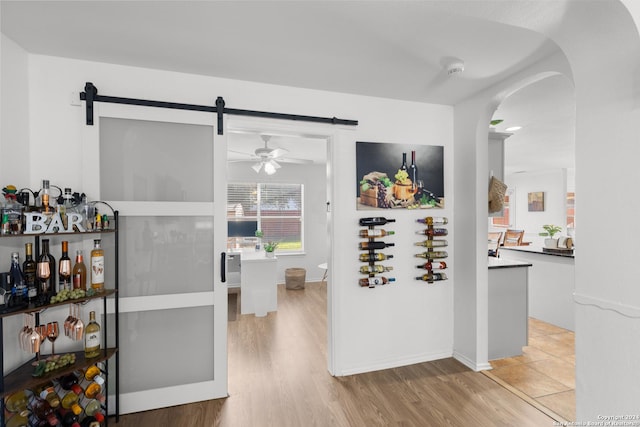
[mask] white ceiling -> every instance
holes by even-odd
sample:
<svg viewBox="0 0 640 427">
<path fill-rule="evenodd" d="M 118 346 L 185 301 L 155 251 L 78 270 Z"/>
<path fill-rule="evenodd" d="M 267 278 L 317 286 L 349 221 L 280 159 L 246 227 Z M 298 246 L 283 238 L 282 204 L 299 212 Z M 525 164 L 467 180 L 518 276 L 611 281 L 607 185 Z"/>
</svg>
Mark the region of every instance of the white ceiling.
<svg viewBox="0 0 640 427">
<path fill-rule="evenodd" d="M 452 105 L 555 52 L 557 47 L 547 39 L 531 31 L 459 15 L 451 1 L 263 1 L 1 1 L 1 31 L 29 52 L 50 55 L 308 88 L 433 103 Z M 537 113 L 548 113 L 558 105 L 566 106 L 566 100 L 550 99 L 561 94 L 556 91 L 547 93 L 543 83 L 538 88 L 506 101 L 499 110 L 506 125 L 512 118 L 526 124 L 529 138 L 536 137 Z M 445 66 L 454 59 L 464 59 L 465 69 L 460 76 L 448 78 Z M 511 150 L 510 156 L 516 156 L 517 170 L 535 167 L 524 162 L 530 155 L 517 157 L 518 150 Z M 544 130 L 545 137 L 550 133 L 566 135 L 567 131 L 556 127 L 555 131 Z M 544 112 L 531 106 L 540 102 L 545 105 Z M 558 163 L 564 149 L 553 154 Z M 457 2 L 462 12 L 465 2 Z"/>
</svg>

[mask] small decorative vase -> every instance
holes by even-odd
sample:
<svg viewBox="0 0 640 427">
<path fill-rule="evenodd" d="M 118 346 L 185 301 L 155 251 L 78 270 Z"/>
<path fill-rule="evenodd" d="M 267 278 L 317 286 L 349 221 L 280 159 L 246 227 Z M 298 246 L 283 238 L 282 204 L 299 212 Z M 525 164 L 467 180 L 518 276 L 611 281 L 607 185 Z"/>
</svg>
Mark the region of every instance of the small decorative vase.
<svg viewBox="0 0 640 427">
<path fill-rule="evenodd" d="M 267 258 L 273 258 L 274 256 L 274 252 L 272 251 L 265 251 L 265 254 Z"/>
<path fill-rule="evenodd" d="M 558 239 L 556 238 L 548 238 L 544 240 L 544 244 L 546 248 L 557 248 L 558 246 Z"/>
</svg>

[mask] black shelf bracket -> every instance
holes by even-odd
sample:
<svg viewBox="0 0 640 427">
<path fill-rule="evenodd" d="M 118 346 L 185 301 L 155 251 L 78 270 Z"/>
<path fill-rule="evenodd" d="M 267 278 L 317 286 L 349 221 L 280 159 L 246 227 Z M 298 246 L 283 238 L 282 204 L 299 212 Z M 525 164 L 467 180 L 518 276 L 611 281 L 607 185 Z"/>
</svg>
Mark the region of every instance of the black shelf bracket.
<svg viewBox="0 0 640 427">
<path fill-rule="evenodd" d="M 208 112 L 215 113 L 217 117 L 218 136 L 223 134 L 223 115 L 226 114 L 299 121 L 322 123 L 337 125 L 357 126 L 359 121 L 355 120 L 310 116 L 249 110 L 226 108 L 224 99 L 218 96 L 215 102 L 215 106 L 208 106 L 170 102 L 139 99 L 99 95 L 96 87 L 90 82 L 86 82 L 84 91 L 80 93 L 80 99 L 86 102 L 86 125 L 91 126 L 94 124 L 94 111 L 93 106 L 94 102 L 100 102 L 133 105 L 153 107 Z"/>
</svg>

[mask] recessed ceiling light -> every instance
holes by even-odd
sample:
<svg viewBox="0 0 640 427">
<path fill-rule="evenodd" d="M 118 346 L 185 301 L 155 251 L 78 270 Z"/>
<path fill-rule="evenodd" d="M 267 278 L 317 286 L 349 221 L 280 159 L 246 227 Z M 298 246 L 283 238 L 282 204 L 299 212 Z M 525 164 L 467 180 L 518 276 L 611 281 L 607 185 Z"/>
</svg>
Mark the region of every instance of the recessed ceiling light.
<svg viewBox="0 0 640 427">
<path fill-rule="evenodd" d="M 519 126 L 511 126 L 513 127 L 506 128 L 505 131 L 508 132 L 513 132 L 521 129 L 523 127 Z"/>
</svg>

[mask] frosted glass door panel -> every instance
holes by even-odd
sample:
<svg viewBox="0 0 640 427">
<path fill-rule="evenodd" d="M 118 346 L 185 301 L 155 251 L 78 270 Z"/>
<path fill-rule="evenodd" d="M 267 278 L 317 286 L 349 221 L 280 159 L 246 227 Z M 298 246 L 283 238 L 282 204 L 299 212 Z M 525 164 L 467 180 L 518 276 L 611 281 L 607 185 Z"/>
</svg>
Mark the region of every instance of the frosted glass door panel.
<svg viewBox="0 0 640 427">
<path fill-rule="evenodd" d="M 105 178 L 100 181 L 100 192 L 102 200 L 136 201 L 213 202 L 213 180 L 212 176 L 213 150 L 213 126 L 101 117 L 100 122 L 100 159 L 101 175 Z"/>
<path fill-rule="evenodd" d="M 213 292 L 213 217 L 187 217 L 171 216 L 169 217 L 121 217 L 120 222 L 120 258 L 127 261 L 120 263 L 120 297 L 127 297 L 161 295 L 194 292 Z"/>
<path fill-rule="evenodd" d="M 120 392 L 124 394 L 134 392 L 214 380 L 213 336 L 214 306 L 205 306 L 192 308 L 150 311 L 120 314 Z"/>
</svg>

